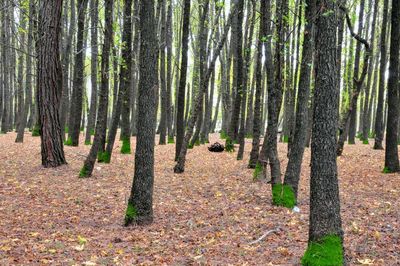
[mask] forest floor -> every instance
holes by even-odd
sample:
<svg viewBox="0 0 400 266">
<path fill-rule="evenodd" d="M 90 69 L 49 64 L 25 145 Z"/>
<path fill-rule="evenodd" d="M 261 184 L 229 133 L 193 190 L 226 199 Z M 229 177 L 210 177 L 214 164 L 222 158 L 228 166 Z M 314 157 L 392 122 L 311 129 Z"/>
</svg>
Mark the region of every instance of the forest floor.
<svg viewBox="0 0 400 266">
<path fill-rule="evenodd" d="M 78 174 L 90 146 L 65 147 L 68 165 L 53 169 L 43 169 L 40 164 L 40 139 L 31 137 L 27 131 L 24 144 L 14 143 L 16 133 L 0 135 L 0 231 L 0 265 L 138 265 L 298 265 L 307 245 L 309 204 L 309 173 L 310 149 L 306 150 L 303 166 L 299 194 L 299 213 L 283 208 L 271 206 L 271 187 L 265 182 L 254 182 L 252 177 L 253 171 L 246 168 L 251 146 L 250 139 L 246 141 L 245 161 L 236 161 L 236 153 L 210 153 L 205 145 L 189 150 L 185 174 L 173 174 L 175 145 L 156 146 L 154 201 L 154 223 L 146 227 L 123 227 L 123 220 L 133 176 L 134 156 L 119 154 L 121 143 L 116 143 L 111 164 L 96 164 L 92 179 L 79 179 Z M 345 145 L 344 155 L 338 159 L 342 218 L 345 235 L 346 254 L 352 265 L 362 264 L 381 265 L 400 265 L 400 174 L 383 174 L 384 151 L 372 150 L 371 145 Z M 283 170 L 287 164 L 286 145 L 281 143 L 279 149 Z M 270 230 L 277 230 L 270 233 L 261 241 L 256 240 Z M 218 141 L 218 135 L 211 135 L 211 142 Z M 132 147 L 136 146 L 133 138 Z"/>
</svg>

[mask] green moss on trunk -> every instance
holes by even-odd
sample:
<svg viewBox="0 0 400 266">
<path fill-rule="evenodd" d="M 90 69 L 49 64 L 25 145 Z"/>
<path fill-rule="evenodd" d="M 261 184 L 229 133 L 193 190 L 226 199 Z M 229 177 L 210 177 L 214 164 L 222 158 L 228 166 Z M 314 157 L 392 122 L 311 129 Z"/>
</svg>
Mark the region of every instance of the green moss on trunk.
<svg viewBox="0 0 400 266">
<path fill-rule="evenodd" d="M 296 200 L 294 192 L 292 188 L 288 185 L 279 184 L 275 184 L 272 188 L 272 196 L 273 204 L 277 206 L 281 206 L 286 207 L 291 209 L 292 208 L 296 205 Z"/>
<path fill-rule="evenodd" d="M 85 178 L 89 177 L 89 172 L 85 165 L 84 165 L 80 171 L 79 176 L 81 178 Z"/>
<path fill-rule="evenodd" d="M 129 201 L 127 208 L 125 216 L 125 226 L 126 226 L 132 223 L 137 217 L 137 210 L 135 206 L 130 202 Z"/>
<path fill-rule="evenodd" d="M 64 141 L 64 145 L 68 146 L 72 146 L 72 140 L 69 136 L 68 139 Z"/>
<path fill-rule="evenodd" d="M 40 134 L 39 127 L 36 125 L 35 125 L 32 131 L 32 136 L 35 137 L 40 136 Z"/>
<path fill-rule="evenodd" d="M 97 158 L 99 163 L 110 163 L 110 159 L 111 157 L 110 152 L 109 154 L 106 150 L 105 152 L 98 152 L 98 156 Z"/>
<path fill-rule="evenodd" d="M 173 144 L 174 142 L 174 137 L 168 137 L 168 144 Z"/>
<path fill-rule="evenodd" d="M 121 141 L 123 141 L 121 149 L 121 154 L 131 154 L 130 140 L 129 138 L 125 138 Z"/>
<path fill-rule="evenodd" d="M 369 144 L 369 140 L 368 139 L 364 139 L 363 142 L 363 144 L 367 144 L 365 145 Z"/>
<path fill-rule="evenodd" d="M 289 136 L 284 135 L 282 140 L 284 144 L 285 143 L 288 143 L 289 141 Z"/>
<path fill-rule="evenodd" d="M 234 152 L 234 145 L 230 137 L 227 137 L 226 140 L 225 151 L 230 152 Z"/>
<path fill-rule="evenodd" d="M 87 145 L 91 145 L 91 141 L 89 140 L 90 141 L 85 140 L 84 144 Z"/>
<path fill-rule="evenodd" d="M 253 180 L 256 181 L 262 179 L 262 175 L 263 171 L 262 166 L 260 162 L 257 162 L 253 173 Z"/>
<path fill-rule="evenodd" d="M 388 174 L 389 173 L 393 173 L 393 171 L 392 171 L 387 167 L 385 166 L 383 170 L 382 169 L 382 173 Z"/>
<path fill-rule="evenodd" d="M 340 237 L 336 235 L 329 235 L 324 237 L 320 241 L 314 242 L 310 242 L 306 251 L 301 261 L 303 266 L 339 266 L 343 265 L 343 249 L 342 242 Z"/>
</svg>

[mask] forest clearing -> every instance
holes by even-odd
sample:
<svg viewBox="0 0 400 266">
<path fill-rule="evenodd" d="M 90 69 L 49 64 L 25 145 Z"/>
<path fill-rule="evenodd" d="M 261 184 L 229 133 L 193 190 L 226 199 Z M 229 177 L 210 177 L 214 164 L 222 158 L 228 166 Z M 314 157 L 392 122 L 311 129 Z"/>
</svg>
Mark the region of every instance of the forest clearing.
<svg viewBox="0 0 400 266">
<path fill-rule="evenodd" d="M 8 151 L 0 155 L 0 172 L 5 181 L 0 183 L 0 265 L 50 264 L 75 265 L 167 265 L 260 265 L 261 260 L 263 265 L 297 265 L 307 245 L 309 205 L 309 172 L 310 150 L 306 149 L 302 170 L 298 203 L 299 213 L 271 205 L 271 187 L 263 181 L 253 181 L 253 171 L 242 161 L 237 161 L 234 153 L 210 153 L 204 145 L 189 151 L 186 171 L 182 174 L 174 174 L 172 170 L 174 163 L 172 154 L 174 145 L 157 145 L 155 149 L 154 222 L 148 227 L 123 227 L 123 221 L 134 167 L 132 156 L 113 152 L 115 158 L 111 164 L 98 164 L 91 179 L 79 179 L 78 174 L 82 159 L 88 152 L 89 146 L 64 147 L 68 164 L 51 170 L 40 167 L 40 139 L 26 135 L 27 140 L 24 144 L 14 143 L 15 133 L 5 135 L 0 135 L 0 149 Z M 338 159 L 341 210 L 345 235 L 344 244 L 350 265 L 398 265 L 400 261 L 400 185 L 398 174 L 382 174 L 383 151 L 358 143 L 346 146 L 345 154 Z M 286 146 L 282 143 L 278 146 L 283 169 L 287 165 Z M 256 243 L 250 245 L 270 230 L 277 230 Z M 249 156 L 250 140 L 246 140 L 245 159 Z M 220 141 L 218 134 L 211 134 L 211 142 Z M 122 143 L 116 143 L 116 150 Z M 132 138 L 132 148 L 136 141 Z"/>
</svg>

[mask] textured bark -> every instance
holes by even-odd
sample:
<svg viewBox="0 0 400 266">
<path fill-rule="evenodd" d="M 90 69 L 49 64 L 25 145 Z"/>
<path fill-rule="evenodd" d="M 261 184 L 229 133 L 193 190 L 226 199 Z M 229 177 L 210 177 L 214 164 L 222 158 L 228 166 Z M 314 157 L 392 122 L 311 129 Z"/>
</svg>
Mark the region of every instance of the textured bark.
<svg viewBox="0 0 400 266">
<path fill-rule="evenodd" d="M 384 0 L 383 15 L 381 35 L 380 44 L 380 53 L 379 80 L 379 87 L 378 92 L 377 107 L 375 121 L 375 138 L 374 149 L 383 149 L 382 143 L 384 135 L 384 112 L 383 112 L 385 84 L 385 78 L 384 80 L 385 75 L 387 62 L 387 58 L 386 43 L 387 43 L 386 36 L 388 20 L 388 5 L 389 0 Z"/>
<path fill-rule="evenodd" d="M 97 155 L 104 150 L 104 144 L 106 135 L 107 119 L 108 108 L 109 88 L 109 61 L 111 45 L 113 41 L 113 34 L 112 30 L 113 20 L 112 13 L 113 15 L 113 0 L 105 0 L 105 13 L 104 36 L 104 41 L 102 50 L 101 71 L 101 80 L 99 96 L 99 105 L 96 124 L 94 140 L 89 153 L 84 163 L 84 165 L 79 176 L 84 177 L 91 176 L 94 166 Z"/>
<path fill-rule="evenodd" d="M 261 152 L 259 159 L 260 163 L 265 167 L 267 162 L 269 162 L 271 174 L 271 183 L 272 187 L 276 184 L 281 184 L 281 175 L 280 162 L 278 156 L 277 144 L 278 126 L 278 120 L 282 102 L 283 80 L 283 54 L 285 43 L 285 35 L 287 24 L 287 20 L 282 19 L 288 15 L 287 1 L 277 0 L 277 8 L 276 12 L 277 16 L 276 21 L 277 42 L 275 49 L 274 61 L 272 62 L 272 57 L 269 43 L 267 43 L 266 50 L 266 62 L 271 62 L 271 63 L 266 63 L 266 69 L 269 82 L 268 83 L 268 123 Z"/>
<path fill-rule="evenodd" d="M 138 16 L 139 18 L 140 5 L 139 0 L 134 0 L 134 13 L 133 18 L 135 19 L 134 28 L 134 38 L 132 48 L 133 53 L 132 78 L 132 85 L 130 98 L 131 114 L 131 121 L 130 130 L 132 136 L 136 136 L 137 132 L 136 121 L 137 123 L 137 107 L 136 109 L 137 102 L 138 78 L 139 74 L 138 63 L 139 46 L 140 36 L 139 21 Z"/>
<path fill-rule="evenodd" d="M 190 0 L 185 0 L 184 5 L 182 29 L 182 36 L 181 43 L 182 49 L 180 71 L 180 78 L 178 92 L 177 91 L 178 97 L 176 104 L 177 111 L 176 120 L 176 143 L 175 160 L 177 160 L 182 147 L 183 140 L 185 131 L 184 117 L 185 105 L 185 94 L 186 80 L 188 60 L 188 55 L 187 57 L 188 49 L 189 26 L 190 20 Z"/>
<path fill-rule="evenodd" d="M 123 105 L 126 100 L 131 84 L 131 73 L 132 51 L 131 47 L 132 39 L 132 30 L 131 32 L 132 25 L 131 21 L 132 5 L 132 0 L 125 0 L 124 12 L 123 21 L 123 26 L 122 43 L 124 43 L 121 49 L 122 61 L 121 60 L 119 79 L 119 87 L 117 99 L 115 107 L 115 111 L 113 114 L 111 125 L 109 129 L 106 149 L 107 159 L 105 162 L 109 163 L 110 162 L 115 140 L 118 126 L 120 121 Z M 124 138 L 128 138 L 129 141 L 130 139 L 129 133 L 128 136 L 124 136 Z M 128 113 L 129 115 L 129 108 Z"/>
<path fill-rule="evenodd" d="M 334 10 L 334 1 L 321 0 L 317 0 L 317 10 L 324 10 L 324 14 L 317 17 L 316 21 L 315 52 L 316 50 L 315 71 L 316 73 L 315 82 L 313 123 L 311 147 L 311 168 L 310 191 L 310 211 L 309 242 L 321 240 L 324 236 L 335 235 L 342 238 L 343 234 L 341 223 L 338 179 L 336 155 L 335 149 L 336 145 L 337 122 L 338 118 L 338 103 L 339 91 L 337 87 L 336 70 L 337 72 L 336 49 L 336 28 L 337 22 Z"/>
<path fill-rule="evenodd" d="M 132 188 L 128 203 L 128 210 L 131 205 L 135 211 L 135 215 L 125 219 L 125 224 L 128 225 L 132 223 L 137 224 L 147 224 L 153 222 L 153 208 L 152 203 L 154 176 L 154 150 L 156 113 L 155 106 L 155 94 L 157 83 L 157 52 L 156 21 L 154 11 L 154 0 L 140 0 L 140 55 L 139 57 L 140 67 L 138 107 L 138 118 L 137 125 L 138 131 L 135 158 L 135 169 Z"/>
<path fill-rule="evenodd" d="M 76 49 L 74 69 L 73 89 L 72 93 L 70 115 L 69 119 L 68 130 L 68 141 L 71 146 L 78 146 L 79 144 L 80 127 L 82 114 L 83 93 L 84 71 L 84 42 L 85 20 L 85 13 L 88 1 L 89 0 L 77 0 L 78 16 L 78 24 L 76 40 Z"/>
<path fill-rule="evenodd" d="M 205 73 L 204 77 L 201 81 L 200 89 L 197 95 L 196 94 L 195 104 L 192 110 L 193 110 L 189 119 L 187 127 L 187 131 L 184 137 L 180 152 L 178 158 L 177 163 L 174 168 L 174 173 L 180 173 L 184 172 L 188 144 L 193 132 L 194 127 L 197 120 L 197 117 L 200 112 L 202 96 L 206 90 L 212 72 L 215 66 L 215 63 L 218 57 L 227 37 L 232 20 L 237 11 L 237 5 L 235 5 L 232 10 L 230 15 L 224 28 L 224 30 L 220 40 L 214 51 L 213 56 Z"/>
<path fill-rule="evenodd" d="M 400 43 L 400 2 L 397 0 L 392 1 L 391 23 L 390 46 L 390 60 L 388 86 L 388 111 L 387 115 L 386 138 L 385 163 L 385 172 L 398 172 L 400 169 L 397 144 L 399 116 L 399 65 Z"/>
<path fill-rule="evenodd" d="M 91 143 L 91 136 L 94 132 L 96 118 L 98 95 L 97 97 L 98 85 L 97 79 L 98 75 L 98 32 L 97 28 L 98 20 L 98 0 L 90 0 L 91 36 L 91 95 L 90 106 L 87 125 L 85 137 L 85 143 Z"/>
<path fill-rule="evenodd" d="M 160 115 L 161 117 L 159 125 L 159 145 L 166 145 L 167 129 L 167 114 L 168 116 L 167 105 L 166 70 L 166 54 L 165 50 L 166 46 L 166 0 L 160 1 L 161 9 L 160 25 L 161 27 L 160 38 L 159 43 L 160 41 L 160 47 L 159 52 L 160 56 L 159 63 L 160 67 L 159 68 L 159 74 L 161 97 L 161 111 Z"/>
<path fill-rule="evenodd" d="M 267 12 L 270 12 L 265 8 L 270 7 L 270 1 L 262 1 L 260 7 L 260 18 L 258 40 L 257 44 L 256 61 L 256 67 L 254 75 L 255 75 L 255 79 L 256 87 L 254 103 L 253 126 L 253 132 L 252 147 L 249 160 L 248 167 L 251 168 L 255 168 L 258 160 L 259 154 L 259 149 L 261 129 L 261 105 L 262 83 L 262 53 L 264 44 L 263 41 L 263 37 L 266 36 L 266 28 L 269 27 L 269 21 L 267 21 Z"/>
<path fill-rule="evenodd" d="M 168 6 L 166 26 L 166 37 L 167 59 L 167 72 L 166 77 L 167 81 L 166 84 L 166 106 L 167 116 L 166 120 L 167 126 L 168 141 L 172 141 L 174 137 L 173 126 L 173 113 L 171 100 L 172 88 L 172 33 L 172 11 L 173 7 L 172 5 L 172 1 L 170 1 Z"/>
<path fill-rule="evenodd" d="M 296 121 L 293 141 L 291 145 L 290 154 L 284 180 L 284 184 L 291 187 L 297 200 L 298 188 L 304 151 L 306 142 L 306 138 L 308 126 L 308 103 L 310 95 L 311 75 L 311 68 L 312 64 L 314 47 L 313 32 L 313 28 L 315 13 L 315 0 L 306 0 L 305 15 L 305 19 L 306 23 L 303 35 L 304 35 L 301 62 L 299 87 L 297 100 Z"/>
<path fill-rule="evenodd" d="M 10 50 L 9 48 L 10 46 L 9 42 L 10 38 L 9 27 L 10 21 L 9 14 L 10 10 L 7 10 L 2 16 L 2 24 L 3 28 L 2 33 L 2 43 L 4 43 L 3 48 L 2 58 L 3 66 L 3 106 L 0 106 L 2 108 L 1 127 L 1 133 L 6 134 L 9 130 L 9 114 L 10 88 L 11 87 L 10 80 L 11 75 L 9 66 L 8 62 Z M 4 1 L 4 5 L 8 7 L 9 5 L 8 0 Z"/>
<path fill-rule="evenodd" d="M 56 167 L 66 163 L 63 147 L 59 117 L 59 111 L 62 88 L 62 76 L 59 45 L 62 7 L 62 0 L 56 0 L 54 1 L 44 1 L 39 4 L 38 42 L 37 49 L 38 62 L 37 92 L 36 99 L 37 99 L 40 127 L 42 166 L 46 167 Z"/>
</svg>

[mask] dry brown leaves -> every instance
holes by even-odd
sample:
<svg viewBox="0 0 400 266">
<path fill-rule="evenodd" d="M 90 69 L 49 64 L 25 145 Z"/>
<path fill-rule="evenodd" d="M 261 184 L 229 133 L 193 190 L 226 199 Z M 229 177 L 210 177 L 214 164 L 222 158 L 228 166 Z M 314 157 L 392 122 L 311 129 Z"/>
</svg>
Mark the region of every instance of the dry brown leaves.
<svg viewBox="0 0 400 266">
<path fill-rule="evenodd" d="M 189 150 L 185 174 L 173 174 L 174 145 L 156 146 L 156 172 L 154 195 L 154 223 L 147 227 L 123 227 L 123 218 L 133 176 L 134 155 L 120 155 L 120 142 L 116 145 L 111 164 L 96 164 L 93 178 L 87 179 L 78 179 L 78 173 L 84 159 L 89 150 L 89 146 L 65 147 L 68 165 L 53 169 L 45 169 L 40 166 L 40 138 L 33 138 L 26 132 L 24 144 L 14 144 L 15 134 L 0 135 L 0 243 L 0 265 L 62 264 L 67 265 L 297 265 L 307 245 L 308 226 L 309 166 L 310 152 L 307 148 L 303 166 L 299 200 L 300 214 L 289 210 L 271 206 L 271 194 L 269 184 L 252 181 L 252 171 L 246 168 L 251 143 L 247 141 L 244 161 L 237 161 L 235 153 L 209 153 L 205 145 Z M 399 213 L 400 179 L 399 174 L 382 174 L 384 152 L 372 150 L 368 145 L 357 144 L 345 147 L 344 155 L 338 159 L 343 223 L 347 256 L 353 264 L 400 265 L 400 217 Z M 287 162 L 285 144 L 279 144 L 280 157 L 284 168 Z M 279 231 L 270 233 L 260 241 L 255 241 L 269 231 L 280 227 Z M 213 134 L 211 141 L 218 141 L 218 136 Z"/>
</svg>

